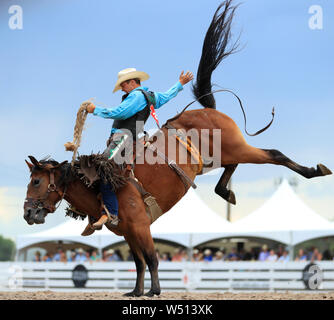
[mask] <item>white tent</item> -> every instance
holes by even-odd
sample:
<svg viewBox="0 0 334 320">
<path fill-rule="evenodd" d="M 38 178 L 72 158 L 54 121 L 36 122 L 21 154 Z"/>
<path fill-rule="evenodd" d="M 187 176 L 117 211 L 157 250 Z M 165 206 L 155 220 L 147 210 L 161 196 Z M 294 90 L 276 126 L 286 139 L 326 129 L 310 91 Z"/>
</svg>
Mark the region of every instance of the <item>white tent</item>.
<svg viewBox="0 0 334 320">
<path fill-rule="evenodd" d="M 233 224 L 235 230 L 241 235 L 256 236 L 273 239 L 293 246 L 301 242 L 314 238 L 334 235 L 334 231 L 333 224 L 315 212 L 307 206 L 304 203 L 296 194 L 289 184 L 287 180 L 283 180 L 280 186 L 270 199 L 265 202 L 262 206 L 249 215 Z"/>
<path fill-rule="evenodd" d="M 210 240 L 223 237 L 233 229 L 232 224 L 212 210 L 200 199 L 192 189 L 190 189 L 181 201 L 178 202 L 170 211 L 159 218 L 151 227 L 151 232 L 154 238 L 164 237 L 162 239 L 179 239 L 176 241 L 183 244 L 183 245 L 191 247 Z"/>
<path fill-rule="evenodd" d="M 225 232 L 231 229 L 231 224 L 213 211 L 200 199 L 191 188 L 184 197 L 170 210 L 153 223 L 151 227 L 152 238 L 166 240 L 187 246 L 193 246 L 211 239 L 222 237 Z M 111 232 L 105 227 L 100 231 L 96 231 L 93 235 L 86 237 L 80 235 L 87 223 L 87 221 L 76 220 L 69 218 L 66 222 L 50 229 L 41 232 L 25 235 L 17 236 L 17 248 L 19 251 L 34 244 L 49 241 L 56 241 L 58 240 L 76 242 L 95 247 L 100 249 L 118 242 L 124 241 L 124 237 L 118 236 Z"/>
</svg>

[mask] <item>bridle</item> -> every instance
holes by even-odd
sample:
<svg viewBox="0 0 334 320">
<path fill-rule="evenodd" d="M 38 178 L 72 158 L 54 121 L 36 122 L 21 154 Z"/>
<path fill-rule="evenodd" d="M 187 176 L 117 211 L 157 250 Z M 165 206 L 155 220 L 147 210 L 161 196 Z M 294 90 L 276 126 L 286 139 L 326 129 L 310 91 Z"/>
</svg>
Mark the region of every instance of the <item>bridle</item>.
<svg viewBox="0 0 334 320">
<path fill-rule="evenodd" d="M 29 204 L 32 208 L 37 209 L 47 209 L 51 213 L 55 212 L 57 210 L 61 203 L 64 198 L 65 194 L 67 190 L 67 184 L 65 184 L 65 187 L 63 192 L 58 189 L 56 184 L 55 183 L 54 169 L 51 169 L 50 172 L 49 182 L 47 190 L 43 197 L 40 197 L 36 199 L 27 197 L 25 200 L 25 204 Z M 57 206 L 46 201 L 48 198 L 50 193 L 53 193 L 51 192 L 56 192 L 60 197 L 59 203 Z"/>
</svg>

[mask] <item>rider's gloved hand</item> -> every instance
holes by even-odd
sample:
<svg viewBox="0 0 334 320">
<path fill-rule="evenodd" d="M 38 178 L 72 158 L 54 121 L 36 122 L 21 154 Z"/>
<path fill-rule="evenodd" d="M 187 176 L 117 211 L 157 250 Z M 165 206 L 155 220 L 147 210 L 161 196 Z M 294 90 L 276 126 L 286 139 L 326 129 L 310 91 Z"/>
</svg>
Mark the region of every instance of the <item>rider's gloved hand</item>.
<svg viewBox="0 0 334 320">
<path fill-rule="evenodd" d="M 95 109 L 96 106 L 92 103 L 91 103 L 87 105 L 86 110 L 88 113 L 93 113 Z"/>
</svg>

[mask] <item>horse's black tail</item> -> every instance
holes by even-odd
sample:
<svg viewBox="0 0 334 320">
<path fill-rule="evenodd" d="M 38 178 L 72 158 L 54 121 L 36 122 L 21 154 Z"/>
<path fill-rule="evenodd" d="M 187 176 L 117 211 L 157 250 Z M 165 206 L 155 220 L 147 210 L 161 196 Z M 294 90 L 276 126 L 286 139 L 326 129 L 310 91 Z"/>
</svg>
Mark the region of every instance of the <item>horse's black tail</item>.
<svg viewBox="0 0 334 320">
<path fill-rule="evenodd" d="M 216 105 L 214 97 L 212 94 L 206 95 L 212 91 L 211 77 L 212 73 L 223 59 L 235 52 L 238 46 L 237 41 L 231 46 L 228 46 L 231 35 L 231 23 L 237 6 L 231 6 L 233 0 L 226 0 L 217 9 L 206 34 L 203 45 L 201 57 L 197 73 L 196 82 L 193 84 L 192 89 L 194 95 L 205 108 L 211 108 L 216 109 Z M 219 13 L 222 7 L 223 11 Z M 204 95 L 205 97 L 199 98 Z"/>
</svg>

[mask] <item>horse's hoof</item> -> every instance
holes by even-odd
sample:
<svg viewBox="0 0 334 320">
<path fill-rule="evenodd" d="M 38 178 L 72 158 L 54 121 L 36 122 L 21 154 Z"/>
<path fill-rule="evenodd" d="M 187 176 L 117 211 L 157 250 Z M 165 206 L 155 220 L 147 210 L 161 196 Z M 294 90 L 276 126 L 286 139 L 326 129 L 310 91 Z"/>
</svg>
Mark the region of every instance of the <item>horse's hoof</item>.
<svg viewBox="0 0 334 320">
<path fill-rule="evenodd" d="M 143 295 L 143 294 L 142 292 L 132 291 L 124 294 L 122 295 L 125 297 L 139 297 Z"/>
<path fill-rule="evenodd" d="M 235 205 L 236 203 L 236 198 L 234 192 L 225 188 L 225 187 L 216 186 L 215 191 L 216 195 L 217 194 L 225 200 L 230 203 Z"/>
<path fill-rule="evenodd" d="M 229 192 L 228 199 L 226 199 L 228 202 L 234 205 L 236 205 L 236 199 L 235 195 L 233 191 L 229 190 Z"/>
<path fill-rule="evenodd" d="M 319 171 L 322 175 L 323 176 L 332 174 L 331 170 L 330 170 L 325 166 L 321 164 L 318 164 L 317 167 L 317 171 Z"/>
<path fill-rule="evenodd" d="M 159 290 L 151 290 L 149 291 L 144 295 L 148 297 L 153 297 L 155 295 L 160 295 L 161 291 Z"/>
</svg>

